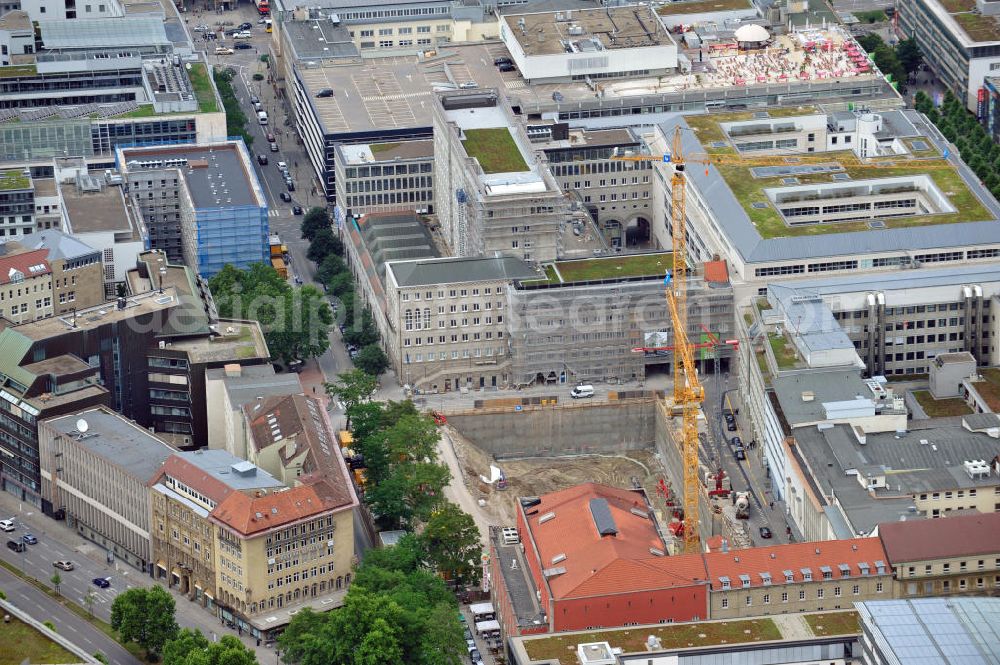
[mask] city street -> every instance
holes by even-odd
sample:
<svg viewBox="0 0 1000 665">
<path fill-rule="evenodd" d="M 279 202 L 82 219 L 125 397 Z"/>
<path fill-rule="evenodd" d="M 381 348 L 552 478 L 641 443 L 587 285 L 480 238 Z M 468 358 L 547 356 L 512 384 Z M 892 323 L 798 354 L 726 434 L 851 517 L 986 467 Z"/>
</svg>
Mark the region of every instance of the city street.
<svg viewBox="0 0 1000 665">
<path fill-rule="evenodd" d="M 16 531 L 2 534 L 4 540 L 20 540 L 24 534 L 31 533 L 38 538 L 38 545 L 28 545 L 23 553 L 16 553 L 5 546 L 0 549 L 0 557 L 32 577 L 51 587 L 51 578 L 57 571 L 61 578 L 60 593 L 87 610 L 87 596 L 91 593 L 93 614 L 109 623 L 112 602 L 119 593 L 136 586 L 149 587 L 157 582 L 128 564 L 117 561 L 108 564 L 103 548 L 79 536 L 64 523 L 49 519 L 33 506 L 22 504 L 6 492 L 0 492 L 0 517 L 15 520 Z M 225 634 L 238 634 L 225 628 L 214 614 L 174 592 L 176 604 L 176 620 L 181 627 L 196 628 L 211 640 Z M 244 634 L 241 641 L 256 652 L 260 663 L 269 663 L 274 657 L 274 650 L 256 646 L 255 640 Z M 50 604 L 112 644 L 116 644 L 52 600 Z M 52 563 L 60 560 L 73 561 L 74 571 L 57 570 Z M 48 616 L 57 616 L 48 610 L 36 615 L 34 609 L 22 605 L 40 621 L 48 620 Z M 91 580 L 98 577 L 109 578 L 111 586 L 105 589 L 98 588 Z M 11 588 L 0 576 L 0 587 L 11 597 Z M 134 662 L 128 652 L 118 647 L 127 659 L 118 662 Z M 31 587 L 22 581 L 16 580 L 30 591 Z M 71 622 L 77 631 L 82 631 L 81 626 Z M 46 595 L 36 591 L 43 601 Z M 77 638 L 69 631 L 72 640 Z"/>
</svg>

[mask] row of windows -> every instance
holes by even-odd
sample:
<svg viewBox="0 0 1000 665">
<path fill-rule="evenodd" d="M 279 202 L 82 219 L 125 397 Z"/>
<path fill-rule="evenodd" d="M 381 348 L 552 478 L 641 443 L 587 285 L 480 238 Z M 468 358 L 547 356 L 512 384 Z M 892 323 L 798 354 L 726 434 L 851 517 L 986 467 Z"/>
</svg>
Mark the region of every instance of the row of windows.
<svg viewBox="0 0 1000 665">
<path fill-rule="evenodd" d="M 393 17 L 414 17 L 440 15 L 446 15 L 450 12 L 448 6 L 425 6 L 421 7 L 400 9 L 383 9 L 371 11 L 358 11 L 344 12 L 339 14 L 341 19 L 347 21 L 356 21 L 374 19 L 381 19 Z M 429 26 L 420 26 L 417 31 L 423 31 L 422 28 L 427 28 L 429 31 Z"/>
<path fill-rule="evenodd" d="M 475 297 L 480 295 L 480 288 L 474 288 L 470 289 L 449 289 L 447 293 L 449 298 L 462 297 L 466 297 L 470 294 Z M 417 301 L 421 300 L 421 292 L 415 292 L 409 293 L 405 292 L 400 296 L 403 302 L 409 301 L 412 295 L 413 300 Z M 434 296 L 434 291 L 424 291 L 424 300 L 432 300 Z M 493 293 L 493 287 L 482 287 L 482 294 L 487 296 Z M 436 296 L 439 300 L 445 297 L 445 290 L 438 290 Z M 496 301 L 496 309 L 502 309 L 503 305 L 501 301 Z M 501 295 L 501 287 L 496 287 L 496 294 Z M 490 302 L 484 304 L 484 309 L 490 309 Z M 523 230 L 528 231 L 531 227 L 525 226 Z M 512 231 L 517 233 L 517 227 L 513 227 Z M 443 313 L 442 309 L 439 313 Z"/>
<path fill-rule="evenodd" d="M 451 360 L 465 359 L 497 356 L 500 357 L 504 355 L 504 350 L 502 347 L 495 349 L 488 347 L 484 349 L 477 348 L 473 350 L 465 349 L 460 352 L 456 350 L 452 351 L 450 355 Z M 424 357 L 422 353 L 417 353 L 412 356 L 406 353 L 405 362 L 414 362 L 418 363 L 424 361 Z M 448 360 L 448 353 L 443 351 L 437 354 L 437 361 L 443 361 Z M 426 362 L 435 362 L 435 355 L 433 351 L 426 354 Z"/>
<path fill-rule="evenodd" d="M 347 197 L 347 203 L 351 207 L 382 205 L 388 205 L 423 202 L 432 202 L 434 199 L 432 190 L 420 190 L 418 191 L 401 191 L 383 194 L 370 194 L 350 196 Z"/>
<path fill-rule="evenodd" d="M 358 167 L 350 167 L 345 170 L 345 177 L 349 179 L 389 176 L 414 175 L 422 173 L 426 174 L 432 172 L 433 166 L 431 162 L 424 162 L 420 163 L 415 163 L 395 165 L 377 165 Z"/>
<path fill-rule="evenodd" d="M 609 161 L 602 162 L 560 165 L 555 163 L 549 167 L 555 177 L 567 176 L 573 176 L 641 170 L 648 167 L 645 162 L 625 162 L 617 160 Z M 648 175 L 644 177 L 643 182 L 649 182 Z M 612 185 L 618 184 L 616 180 L 612 178 Z M 605 181 L 601 180 L 601 186 L 605 186 Z M 626 184 L 624 178 L 620 184 Z M 637 181 L 633 177 L 633 185 Z"/>
<path fill-rule="evenodd" d="M 821 587 L 816 590 L 816 599 L 823 599 L 825 596 L 825 589 Z M 721 599 L 721 605 L 722 609 L 727 609 L 730 607 L 729 598 L 725 597 Z M 842 589 L 839 585 L 833 588 L 834 597 L 842 597 Z M 801 589 L 798 593 L 798 601 L 806 601 L 806 591 Z M 762 597 L 763 604 L 771 604 L 771 594 L 764 594 Z M 787 603 L 789 598 L 789 592 L 781 592 L 781 603 Z M 745 606 L 750 607 L 753 603 L 753 598 L 750 594 L 745 597 Z M 884 590 L 884 585 L 881 581 L 876 584 L 876 592 L 881 594 Z M 860 595 L 860 585 L 853 585 L 852 590 L 852 595 Z"/>
<path fill-rule="evenodd" d="M 476 332 L 471 334 L 471 339 L 469 333 L 457 334 L 450 335 L 450 343 L 466 342 L 470 341 L 493 340 L 493 332 L 487 331 L 483 333 Z M 404 338 L 403 343 L 404 347 L 414 346 L 431 345 L 435 343 L 433 335 L 425 338 L 418 337 L 410 338 Z M 444 344 L 447 336 L 442 335 L 438 337 L 437 343 Z M 502 339 L 504 336 L 502 331 L 497 331 L 496 336 L 497 339 Z"/>
<path fill-rule="evenodd" d="M 930 575 L 935 573 L 935 566 L 932 564 L 924 564 L 924 575 Z M 965 572 L 970 569 L 967 561 L 959 561 L 958 572 Z M 950 562 L 941 563 L 941 573 L 952 573 Z M 980 559 L 977 563 L 977 570 L 985 570 L 986 564 L 985 560 Z M 907 573 L 911 576 L 916 575 L 916 566 L 908 566 Z M 994 567 L 1000 570 L 1000 558 L 994 559 Z"/>
<path fill-rule="evenodd" d="M 994 249 L 986 250 L 971 250 L 967 253 L 960 251 L 921 254 L 913 255 L 912 261 L 925 263 L 960 261 L 965 258 L 972 259 L 987 258 L 997 255 L 998 250 Z M 754 273 L 755 277 L 764 277 L 797 274 L 801 274 L 805 272 L 806 267 L 800 263 L 795 265 L 769 266 L 755 269 Z M 908 264 L 912 262 L 909 257 L 884 257 L 871 259 L 871 267 L 885 267 Z M 837 262 L 810 264 L 809 272 L 844 269 L 849 270 L 858 268 L 858 261 L 844 261 L 845 268 L 830 267 L 813 269 L 813 266 L 834 266 Z M 815 208 L 799 208 L 782 210 L 786 216 L 794 216 L 796 210 L 814 210 Z M 823 212 L 828 212 L 831 207 L 826 207 Z M 800 214 L 816 214 L 807 211 Z"/>
<path fill-rule="evenodd" d="M 389 177 L 385 179 L 350 180 L 345 183 L 347 193 L 389 192 L 401 189 L 433 188 L 432 176 L 409 176 L 407 177 Z"/>
</svg>

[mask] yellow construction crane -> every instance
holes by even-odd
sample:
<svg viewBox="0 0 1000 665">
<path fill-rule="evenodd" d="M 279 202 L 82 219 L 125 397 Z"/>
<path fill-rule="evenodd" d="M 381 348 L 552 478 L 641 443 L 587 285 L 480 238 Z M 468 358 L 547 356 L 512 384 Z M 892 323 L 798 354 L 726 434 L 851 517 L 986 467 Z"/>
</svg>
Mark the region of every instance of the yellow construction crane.
<svg viewBox="0 0 1000 665">
<path fill-rule="evenodd" d="M 613 154 L 611 160 L 659 162 L 672 165 L 674 169 L 671 179 L 671 203 L 673 270 L 664 280 L 668 307 L 674 331 L 674 374 L 673 407 L 680 410 L 682 418 L 681 449 L 683 464 L 683 539 L 685 552 L 700 552 L 698 503 L 700 488 L 698 450 L 698 414 L 704 399 L 704 389 L 698 378 L 694 357 L 694 347 L 688 337 L 687 316 L 686 205 L 686 164 L 692 162 L 708 164 L 741 164 L 751 166 L 775 165 L 792 166 L 797 163 L 789 160 L 787 155 L 746 158 L 739 155 L 723 154 L 699 154 L 687 157 L 683 154 L 681 136 L 682 128 L 678 126 L 673 133 L 670 154 Z M 864 166 L 877 168 L 896 166 L 896 161 L 877 158 L 860 160 Z M 811 152 L 809 157 L 819 157 Z"/>
</svg>

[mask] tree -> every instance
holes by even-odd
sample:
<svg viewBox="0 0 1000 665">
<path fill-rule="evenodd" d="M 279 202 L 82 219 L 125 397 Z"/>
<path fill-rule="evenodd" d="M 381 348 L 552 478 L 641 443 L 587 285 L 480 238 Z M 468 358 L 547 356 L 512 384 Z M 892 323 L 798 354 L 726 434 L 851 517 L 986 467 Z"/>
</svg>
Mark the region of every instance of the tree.
<svg viewBox="0 0 1000 665">
<path fill-rule="evenodd" d="M 60 585 L 62 581 L 61 577 L 58 572 L 55 572 L 50 579 L 53 585 L 55 591 L 58 595 L 60 592 Z"/>
<path fill-rule="evenodd" d="M 348 427 L 350 423 L 350 410 L 353 406 L 369 401 L 377 385 L 377 378 L 359 369 L 355 369 L 348 372 L 338 374 L 338 383 L 326 383 L 325 387 L 328 394 L 338 399 L 343 405 L 348 414 Z"/>
<path fill-rule="evenodd" d="M 148 588 L 136 587 L 118 595 L 112 604 L 111 625 L 125 642 L 133 641 L 149 652 L 160 653 L 166 642 L 172 639 L 178 633 L 178 626 L 175 619 L 175 603 L 173 597 L 159 585 Z"/>
<path fill-rule="evenodd" d="M 353 291 L 354 287 L 354 279 L 350 272 L 341 272 L 336 274 L 326 282 L 328 292 L 338 297 L 342 298 L 346 294 Z M 339 258 L 331 255 L 332 256 L 327 258 Z"/>
<path fill-rule="evenodd" d="M 342 255 L 344 250 L 343 244 L 340 239 L 336 237 L 331 229 L 324 228 L 317 231 L 311 241 L 306 254 L 307 258 L 315 262 L 322 262 L 328 255 Z"/>
<path fill-rule="evenodd" d="M 456 505 L 448 502 L 431 515 L 419 537 L 419 542 L 427 560 L 435 569 L 455 579 L 460 583 L 478 583 L 481 569 L 479 563 L 482 550 L 481 535 L 472 517 Z"/>
<path fill-rule="evenodd" d="M 93 610 L 94 604 L 96 600 L 96 597 L 93 591 L 88 590 L 83 599 L 83 601 L 91 617 L 94 615 Z"/>
<path fill-rule="evenodd" d="M 381 347 L 377 344 L 369 344 L 361 349 L 354 360 L 355 366 L 368 374 L 378 377 L 388 368 L 389 362 Z"/>
<path fill-rule="evenodd" d="M 912 37 L 901 41 L 896 45 L 895 50 L 899 60 L 907 73 L 912 73 L 916 71 L 923 60 L 923 54 L 915 39 Z"/>
<path fill-rule="evenodd" d="M 257 665 L 256 654 L 241 642 L 237 637 L 230 635 L 223 636 L 218 642 L 209 643 L 199 630 L 183 629 L 176 638 L 165 644 L 163 651 L 163 665 Z"/>
<path fill-rule="evenodd" d="M 319 207 L 313 207 L 308 211 L 304 217 L 300 228 L 302 238 L 311 241 L 319 230 L 324 229 L 330 229 L 331 225 L 331 220 L 329 214 L 325 208 Z"/>
<path fill-rule="evenodd" d="M 873 53 L 879 46 L 884 46 L 884 42 L 880 36 L 876 33 L 870 33 L 856 37 L 856 40 L 861 47 L 868 53 Z"/>
<path fill-rule="evenodd" d="M 398 631 L 389 625 L 384 618 L 378 617 L 373 623 L 359 645 L 354 655 L 354 662 L 358 665 L 381 665 L 404 664 L 402 648 L 397 637 Z"/>
<path fill-rule="evenodd" d="M 893 49 L 883 44 L 875 49 L 872 55 L 875 64 L 883 74 L 891 75 L 893 81 L 899 86 L 905 87 L 907 79 L 907 73 Z"/>
<path fill-rule="evenodd" d="M 350 274 L 347 266 L 341 257 L 334 254 L 330 254 L 323 259 L 317 267 L 316 280 L 321 283 L 329 285 L 330 281 L 336 276 L 340 274 Z"/>
<path fill-rule="evenodd" d="M 437 457 L 436 447 L 440 437 L 439 431 L 430 417 L 413 412 L 408 409 L 397 409 L 395 413 L 383 412 L 381 427 L 370 435 L 355 438 L 356 449 L 364 456 L 368 470 L 368 476 L 374 483 L 380 483 L 392 473 L 395 467 L 425 460 L 435 461 Z"/>
<path fill-rule="evenodd" d="M 442 500 L 442 491 L 450 479 L 450 471 L 446 466 L 432 462 L 420 462 L 394 466 L 387 477 L 373 487 L 369 492 L 369 502 L 372 508 L 387 525 L 398 526 L 427 519 Z"/>
</svg>

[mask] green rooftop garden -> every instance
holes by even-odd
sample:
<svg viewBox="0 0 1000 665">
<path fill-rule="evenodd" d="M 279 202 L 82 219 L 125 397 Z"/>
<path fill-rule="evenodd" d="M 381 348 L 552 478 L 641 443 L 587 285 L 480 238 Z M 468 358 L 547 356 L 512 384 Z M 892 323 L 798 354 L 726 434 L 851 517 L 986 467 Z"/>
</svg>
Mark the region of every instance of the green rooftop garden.
<svg viewBox="0 0 1000 665">
<path fill-rule="evenodd" d="M 995 41 L 1000 40 L 1000 26 L 995 17 L 982 15 L 977 13 L 957 13 L 952 15 L 953 17 L 966 33 L 971 40 L 976 41 Z"/>
<path fill-rule="evenodd" d="M 996 368 L 981 369 L 979 373 L 984 377 L 982 381 L 972 383 L 976 390 L 993 412 L 1000 412 L 1000 369 Z"/>
<path fill-rule="evenodd" d="M 9 78 L 25 76 L 32 76 L 37 75 L 37 70 L 36 65 L 32 64 L 28 65 L 10 65 L 0 67 L 0 78 Z"/>
<path fill-rule="evenodd" d="M 807 158 L 795 156 L 798 164 L 838 162 L 853 180 L 874 179 L 910 175 L 928 175 L 955 208 L 955 212 L 895 218 L 880 218 L 887 228 L 897 228 L 989 220 L 991 215 L 967 186 L 950 163 L 943 159 L 896 159 L 893 166 L 880 166 L 878 162 L 862 164 L 851 151 L 824 152 Z M 869 230 L 868 221 L 788 226 L 780 213 L 770 204 L 765 208 L 753 208 L 753 202 L 768 202 L 764 189 L 783 186 L 782 176 L 767 178 L 754 178 L 748 172 L 753 166 L 751 159 L 747 164 L 718 164 L 717 169 L 763 238 L 817 235 Z M 832 183 L 831 173 L 796 176 L 801 184 Z"/>
<path fill-rule="evenodd" d="M 794 344 L 788 339 L 787 335 L 778 336 L 774 333 L 768 333 L 769 342 L 779 370 L 789 369 L 793 369 L 800 365 L 800 362 Z"/>
<path fill-rule="evenodd" d="M 476 159 L 486 174 L 528 171 L 528 167 L 515 141 L 507 127 L 496 128 L 469 129 L 464 132 L 466 139 L 462 142 L 468 155 Z"/>
<path fill-rule="evenodd" d="M 964 400 L 959 398 L 953 398 L 935 399 L 929 391 L 914 391 L 913 395 L 924 411 L 930 418 L 959 416 L 971 414 L 972 410 Z"/>
<path fill-rule="evenodd" d="M 0 190 L 10 190 L 25 189 L 30 186 L 30 177 L 20 169 L 11 169 L 0 172 Z"/>
<path fill-rule="evenodd" d="M 398 142 L 391 142 L 389 143 L 370 144 L 369 147 L 373 155 L 393 150 L 402 144 Z"/>
<path fill-rule="evenodd" d="M 743 111 L 727 113 L 686 116 L 685 120 L 705 149 L 708 153 L 725 152 L 735 154 L 733 147 L 715 148 L 710 145 L 714 141 L 727 141 L 726 137 L 719 123 L 744 121 L 756 119 L 755 113 L 767 112 L 770 118 L 779 118 L 814 114 L 817 110 L 815 106 L 800 106 L 796 107 L 786 107 L 766 108 L 753 111 Z"/>
<path fill-rule="evenodd" d="M 846 611 L 821 614 L 808 614 L 803 617 L 815 636 L 820 637 L 860 634 L 860 623 L 858 614 L 854 611 Z"/>
<path fill-rule="evenodd" d="M 727 644 L 781 640 L 782 634 L 772 619 L 763 619 L 716 622 L 700 622 L 652 627 L 647 626 L 630 629 L 573 633 L 537 639 L 525 640 L 524 647 L 531 661 L 559 660 L 564 664 L 577 663 L 576 650 L 578 644 L 594 642 L 608 642 L 612 648 L 621 648 L 625 653 L 646 652 L 646 638 L 652 634 L 659 638 L 664 649 L 670 649 Z"/>
<path fill-rule="evenodd" d="M 80 658 L 73 654 L 39 631 L 13 617 L 9 623 L 4 623 L 0 632 L 3 638 L 0 642 L 0 665 L 19 665 L 23 662 L 42 663 L 53 665 L 75 663 L 79 662 Z"/>
<path fill-rule="evenodd" d="M 976 6 L 975 0 L 939 0 L 943 8 L 950 13 L 965 12 L 972 11 Z"/>
<path fill-rule="evenodd" d="M 199 105 L 199 111 L 203 113 L 211 113 L 218 112 L 219 110 L 213 86 L 206 67 L 205 63 L 191 63 L 188 73 Z"/>
<path fill-rule="evenodd" d="M 745 9 L 750 9 L 750 3 L 746 0 L 697 0 L 689 2 L 671 2 L 663 5 L 656 11 L 661 15 L 673 15 L 703 13 L 721 11 Z"/>
<path fill-rule="evenodd" d="M 551 266 L 546 266 L 546 273 L 551 283 L 559 283 L 609 279 L 624 277 L 661 276 L 673 267 L 672 252 L 629 255 L 555 262 L 553 270 Z"/>
</svg>

